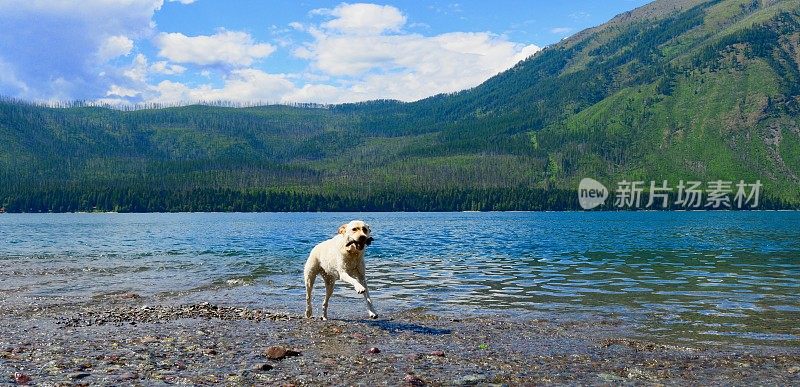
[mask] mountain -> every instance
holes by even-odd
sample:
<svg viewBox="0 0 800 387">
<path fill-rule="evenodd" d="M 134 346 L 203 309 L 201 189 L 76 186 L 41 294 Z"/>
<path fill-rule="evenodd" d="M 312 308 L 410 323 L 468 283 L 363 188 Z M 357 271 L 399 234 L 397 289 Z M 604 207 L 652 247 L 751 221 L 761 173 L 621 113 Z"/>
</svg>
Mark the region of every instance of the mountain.
<svg viewBox="0 0 800 387">
<path fill-rule="evenodd" d="M 800 0 L 674 0 L 653 2 L 547 48 L 475 88 L 410 103 L 384 101 L 328 106 L 267 106 L 242 108 L 200 105 L 124 111 L 88 106 L 53 108 L 7 99 L 0 102 L 0 204 L 8 211 L 116 210 L 120 211 L 279 210 L 459 210 L 574 209 L 577 184 L 585 176 L 604 181 L 612 188 L 618 180 L 669 181 L 674 185 L 681 180 L 761 180 L 767 208 L 799 208 L 800 199 Z"/>
</svg>

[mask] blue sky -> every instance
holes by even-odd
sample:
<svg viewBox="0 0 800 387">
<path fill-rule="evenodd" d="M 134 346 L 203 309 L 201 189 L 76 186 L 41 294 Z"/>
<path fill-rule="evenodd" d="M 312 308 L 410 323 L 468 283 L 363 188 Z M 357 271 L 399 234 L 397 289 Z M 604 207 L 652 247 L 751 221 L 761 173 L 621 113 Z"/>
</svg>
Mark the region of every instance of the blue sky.
<svg viewBox="0 0 800 387">
<path fill-rule="evenodd" d="M 384 98 L 412 101 L 443 92 L 451 92 L 473 87 L 543 48 L 585 28 L 601 24 L 617 14 L 648 3 L 643 0 L 568 1 L 416 1 L 404 0 L 368 3 L 346 3 L 333 1 L 245 0 L 0 0 L 0 95 L 40 101 L 81 99 L 116 104 L 160 102 L 171 103 L 224 100 L 254 103 L 299 102 L 339 103 Z"/>
</svg>

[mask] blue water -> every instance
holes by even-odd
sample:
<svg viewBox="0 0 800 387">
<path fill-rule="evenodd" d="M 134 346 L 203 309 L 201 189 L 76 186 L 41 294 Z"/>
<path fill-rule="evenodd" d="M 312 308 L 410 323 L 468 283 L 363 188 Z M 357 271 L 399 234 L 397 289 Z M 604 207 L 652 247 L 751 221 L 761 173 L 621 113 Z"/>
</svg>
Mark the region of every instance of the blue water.
<svg viewBox="0 0 800 387">
<path fill-rule="evenodd" d="M 121 292 L 133 292 L 156 299 L 207 300 L 259 307 L 276 307 L 300 314 L 303 309 L 302 267 L 309 251 L 316 243 L 333 235 L 340 224 L 359 217 L 372 225 L 376 241 L 367 251 L 368 281 L 378 312 L 420 307 L 443 312 L 563 313 L 574 312 L 638 317 L 646 334 L 688 340 L 736 340 L 754 342 L 800 344 L 800 212 L 592 212 L 588 213 L 475 213 L 125 214 L 0 214 L 0 299 L 8 302 L 34 297 L 88 299 Z M 346 284 L 338 284 L 331 314 L 363 310 L 358 297 Z"/>
</svg>

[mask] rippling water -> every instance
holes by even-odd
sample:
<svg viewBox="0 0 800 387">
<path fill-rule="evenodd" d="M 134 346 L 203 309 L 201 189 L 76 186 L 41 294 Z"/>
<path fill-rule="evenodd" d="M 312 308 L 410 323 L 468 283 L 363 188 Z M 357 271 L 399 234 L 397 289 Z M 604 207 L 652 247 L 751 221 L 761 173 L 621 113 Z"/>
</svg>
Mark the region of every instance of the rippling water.
<svg viewBox="0 0 800 387">
<path fill-rule="evenodd" d="M 646 334 L 677 340 L 725 340 L 800 345 L 800 212 L 593 212 L 589 213 L 428 213 L 200 214 L 0 214 L 0 298 L 43 296 L 94 297 L 120 292 L 134 292 L 144 295 L 234 302 L 254 306 L 280 306 L 298 313 L 303 309 L 302 267 L 312 245 L 331 236 L 341 223 L 358 217 L 372 224 L 376 241 L 367 252 L 368 280 L 378 311 L 420 307 L 443 311 L 568 312 L 614 313 L 639 318 Z M 361 308 L 361 302 L 341 298 L 359 298 L 345 283 L 339 283 L 331 312 Z"/>
</svg>

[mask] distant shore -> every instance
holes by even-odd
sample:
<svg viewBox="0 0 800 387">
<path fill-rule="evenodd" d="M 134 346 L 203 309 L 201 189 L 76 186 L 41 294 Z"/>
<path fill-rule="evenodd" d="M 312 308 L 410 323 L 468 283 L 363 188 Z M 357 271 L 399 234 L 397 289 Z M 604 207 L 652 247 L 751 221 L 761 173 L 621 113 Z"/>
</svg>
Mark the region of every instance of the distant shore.
<svg viewBox="0 0 800 387">
<path fill-rule="evenodd" d="M 88 301 L 36 299 L 23 303 L 12 303 L 9 298 L 0 299 L 4 312 L 0 319 L 0 372 L 3 382 L 26 384 L 66 383 L 87 384 L 159 384 L 376 385 L 474 385 L 662 383 L 666 384 L 789 385 L 800 383 L 800 349 L 796 347 L 755 347 L 745 350 L 735 347 L 655 343 L 640 338 L 620 319 L 603 315 L 588 319 L 512 319 L 501 316 L 441 316 L 417 309 L 403 311 L 366 321 L 359 316 L 345 316 L 327 322 L 308 320 L 292 314 L 226 305 L 169 302 L 128 293 Z"/>
</svg>

